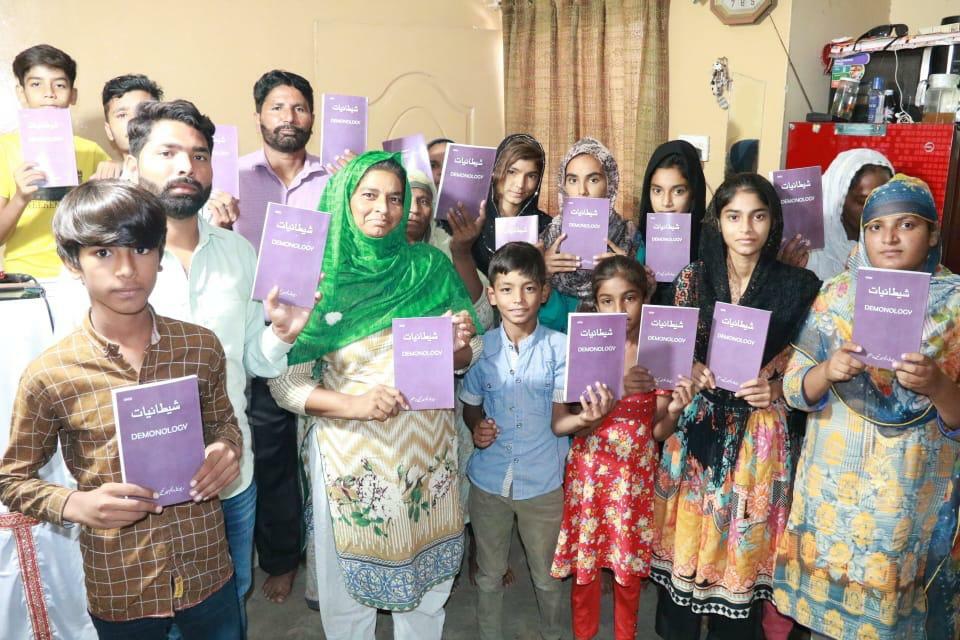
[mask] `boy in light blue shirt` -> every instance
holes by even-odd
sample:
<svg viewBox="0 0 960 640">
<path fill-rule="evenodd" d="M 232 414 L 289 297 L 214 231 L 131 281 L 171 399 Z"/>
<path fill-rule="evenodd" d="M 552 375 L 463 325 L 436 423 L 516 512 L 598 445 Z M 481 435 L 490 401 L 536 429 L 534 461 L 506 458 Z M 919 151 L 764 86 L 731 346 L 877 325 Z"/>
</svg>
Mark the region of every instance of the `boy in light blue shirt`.
<svg viewBox="0 0 960 640">
<path fill-rule="evenodd" d="M 538 324 L 538 312 L 548 295 L 543 255 L 531 244 L 516 242 L 505 245 L 491 258 L 487 296 L 500 313 L 501 326 L 484 334 L 484 352 L 465 377 L 460 399 L 464 402 L 464 420 L 472 431 L 476 448 L 466 472 L 471 483 L 469 511 L 477 542 L 478 623 L 482 640 L 502 639 L 503 576 L 507 568 L 514 516 L 518 523 L 540 609 L 540 635 L 547 640 L 561 637 L 563 627 L 560 582 L 549 575 L 563 510 L 562 481 L 569 440 L 553 435 L 553 421 L 573 421 L 582 427 L 596 426 L 613 405 L 609 393 L 574 416 L 563 403 L 567 336 Z"/>
</svg>

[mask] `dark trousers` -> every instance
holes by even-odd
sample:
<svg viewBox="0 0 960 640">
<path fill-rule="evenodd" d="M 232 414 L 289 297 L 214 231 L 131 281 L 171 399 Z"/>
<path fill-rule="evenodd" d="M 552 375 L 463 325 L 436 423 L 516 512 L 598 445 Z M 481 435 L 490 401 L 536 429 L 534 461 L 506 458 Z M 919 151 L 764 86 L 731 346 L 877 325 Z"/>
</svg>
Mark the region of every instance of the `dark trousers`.
<svg viewBox="0 0 960 640">
<path fill-rule="evenodd" d="M 90 615 L 100 640 L 166 640 L 171 627 L 175 622 L 185 640 L 240 640 L 244 634 L 242 629 L 239 605 L 234 576 L 226 584 L 203 601 L 195 606 L 175 612 L 174 617 L 160 618 L 143 618 L 119 622 L 107 621 Z"/>
<path fill-rule="evenodd" d="M 696 614 L 689 608 L 675 604 L 665 588 L 658 586 L 658 600 L 656 614 L 655 628 L 658 635 L 665 640 L 699 640 L 701 636 L 703 616 L 707 618 L 707 630 L 706 640 L 763 640 L 761 620 L 762 601 L 757 601 L 752 605 L 749 617 L 744 619 L 733 619 L 715 614 Z"/>
<path fill-rule="evenodd" d="M 297 441 L 297 421 L 295 415 L 279 407 L 271 395 L 265 378 L 253 378 L 248 389 L 248 403 L 247 414 L 253 439 L 254 461 L 254 474 L 257 488 L 256 520 L 254 537 L 260 567 L 270 575 L 281 575 L 297 568 L 301 557 L 303 529 L 302 502 L 300 490 L 300 465 Z"/>
</svg>

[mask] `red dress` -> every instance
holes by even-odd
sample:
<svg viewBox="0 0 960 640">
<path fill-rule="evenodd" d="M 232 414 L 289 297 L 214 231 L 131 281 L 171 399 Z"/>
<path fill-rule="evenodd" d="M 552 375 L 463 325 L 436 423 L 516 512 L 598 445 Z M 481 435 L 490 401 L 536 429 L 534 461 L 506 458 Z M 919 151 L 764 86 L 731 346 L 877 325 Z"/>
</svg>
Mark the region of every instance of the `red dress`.
<svg viewBox="0 0 960 640">
<path fill-rule="evenodd" d="M 625 585 L 649 575 L 653 529 L 654 476 L 658 461 L 657 448 L 652 432 L 656 403 L 656 393 L 632 395 L 619 401 L 597 429 L 586 437 L 575 436 L 570 447 L 565 474 L 563 519 L 551 571 L 554 578 L 563 578 L 575 572 L 577 584 L 591 584 L 601 567 L 611 569 L 618 583 Z"/>
</svg>

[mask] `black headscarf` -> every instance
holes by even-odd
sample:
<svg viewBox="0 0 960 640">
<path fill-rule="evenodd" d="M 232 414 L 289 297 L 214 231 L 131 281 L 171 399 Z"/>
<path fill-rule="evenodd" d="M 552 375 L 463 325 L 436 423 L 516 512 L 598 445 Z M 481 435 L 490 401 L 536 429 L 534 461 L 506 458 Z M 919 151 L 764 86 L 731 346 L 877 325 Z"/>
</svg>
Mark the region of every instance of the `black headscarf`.
<svg viewBox="0 0 960 640">
<path fill-rule="evenodd" d="M 690 262 L 697 259 L 702 224 L 706 208 L 706 184 L 698 150 L 691 144 L 682 140 L 672 140 L 660 145 L 652 154 L 645 173 L 642 187 L 638 223 L 641 237 L 645 238 L 646 222 L 647 214 L 653 212 L 650 195 L 652 176 L 659 166 L 668 156 L 675 155 L 680 158 L 679 169 L 688 181 L 692 195 L 690 211 L 692 215 L 691 226 Z"/>
<path fill-rule="evenodd" d="M 472 247 L 472 254 L 478 269 L 485 275 L 488 271 L 490 259 L 495 251 L 495 219 L 500 216 L 496 201 L 496 185 L 494 180 L 491 185 L 486 204 L 486 218 L 483 229 Z M 522 140 L 533 144 L 539 151 L 544 171 L 541 171 L 540 180 L 533 194 L 521 204 L 517 216 L 536 215 L 538 219 L 538 237 L 544 232 L 551 221 L 551 216 L 538 209 L 537 205 L 545 169 L 545 155 L 539 142 L 530 135 L 521 133 L 508 135 L 498 146 L 494 166 L 496 167 L 507 145 L 516 140 Z"/>
<path fill-rule="evenodd" d="M 738 190 L 747 189 L 757 192 L 760 199 L 768 203 L 771 220 L 771 229 L 746 289 L 737 304 L 770 311 L 771 317 L 762 363 L 767 364 L 785 349 L 796 336 L 822 284 L 812 271 L 783 264 L 777 258 L 783 232 L 783 217 L 780 202 L 772 185 L 758 174 L 736 174 L 721 185 L 704 219 L 702 240 L 700 246 L 700 259 L 686 268 L 695 270 L 696 281 L 694 298 L 683 301 L 689 306 L 698 306 L 700 310 L 696 346 L 696 360 L 706 362 L 709 332 L 716 302 L 731 303 L 727 264 L 727 249 L 720 230 L 718 200 L 729 200 Z M 712 466 L 717 480 L 722 476 L 723 461 L 733 462 L 739 449 L 748 416 L 754 410 L 745 402 L 724 389 L 702 391 L 713 404 L 713 411 L 700 411 L 687 431 L 689 451 L 704 467 Z M 725 448 L 724 437 L 732 420 L 737 436 Z M 791 420 L 791 431 L 797 424 Z"/>
</svg>

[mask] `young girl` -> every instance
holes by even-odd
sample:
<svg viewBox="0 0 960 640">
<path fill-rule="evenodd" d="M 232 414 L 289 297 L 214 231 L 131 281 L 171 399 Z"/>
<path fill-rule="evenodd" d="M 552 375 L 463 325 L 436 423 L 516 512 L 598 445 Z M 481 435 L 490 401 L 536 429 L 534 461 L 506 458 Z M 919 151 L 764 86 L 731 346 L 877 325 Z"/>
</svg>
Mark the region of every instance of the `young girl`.
<svg viewBox="0 0 960 640">
<path fill-rule="evenodd" d="M 657 450 L 654 440 L 664 440 L 673 430 L 681 412 L 696 392 L 693 381 L 684 378 L 675 391 L 626 394 L 594 431 L 574 432 L 566 470 L 563 519 L 551 574 L 557 579 L 576 574 L 571 595 L 574 633 L 577 640 L 593 638 L 599 630 L 601 586 L 598 572 L 605 567 L 614 572 L 615 634 L 617 640 L 634 638 L 642 580 L 649 575 L 653 514 L 653 481 L 657 460 Z M 616 255 L 601 262 L 593 274 L 592 297 L 597 311 L 624 313 L 628 316 L 625 358 L 628 368 L 636 361 L 641 310 L 647 286 L 645 270 L 635 259 Z"/>
<path fill-rule="evenodd" d="M 709 332 L 717 301 L 772 311 L 760 375 L 734 393 L 716 388 L 712 376 L 682 416 L 676 433 L 666 440 L 656 481 L 655 522 L 651 578 L 662 587 L 657 610 L 657 632 L 667 640 L 698 640 L 703 616 L 709 616 L 710 638 L 750 638 L 759 629 L 759 599 L 770 598 L 776 543 L 787 516 L 792 464 L 788 415 L 777 378 L 784 369 L 790 345 L 821 285 L 810 271 L 785 265 L 776 258 L 782 237 L 783 221 L 779 200 L 770 182 L 755 174 L 736 174 L 721 185 L 703 223 L 700 258 L 683 269 L 674 283 L 673 303 L 700 309 L 696 348 L 696 361 L 705 362 Z"/>
<path fill-rule="evenodd" d="M 633 257 L 637 247 L 637 228 L 634 222 L 622 218 L 613 208 L 619 188 L 619 170 L 613 155 L 602 143 L 592 138 L 583 138 L 573 145 L 561 161 L 558 181 L 560 208 L 567 197 L 609 198 L 611 204 L 608 223 L 608 256 L 618 252 Z M 541 308 L 539 318 L 542 323 L 557 331 L 566 332 L 568 314 L 576 310 L 580 304 L 592 298 L 591 271 L 580 269 L 578 256 L 562 252 L 562 215 L 557 215 L 540 238 L 543 247 L 551 291 L 548 301 Z"/>
<path fill-rule="evenodd" d="M 850 268 L 826 283 L 801 330 L 782 385 L 789 405 L 810 413 L 789 518 L 776 563 L 774 596 L 778 610 L 819 634 L 840 640 L 914 638 L 930 637 L 956 637 L 956 582 L 945 590 L 943 580 L 957 575 L 948 554 L 956 532 L 956 504 L 953 500 L 960 441 L 960 279 L 940 264 L 940 235 L 936 206 L 924 182 L 899 174 L 871 193 L 863 210 L 859 249 Z M 858 269 L 862 266 L 926 272 L 932 274 L 920 352 L 903 354 L 893 371 L 868 368 L 852 356 L 862 349 L 851 342 Z"/>
</svg>

